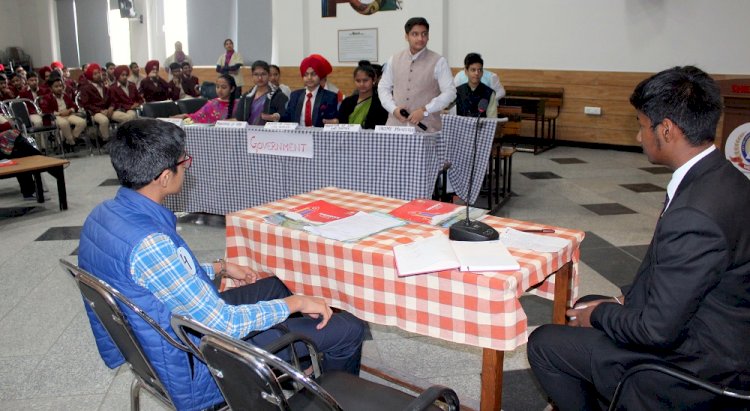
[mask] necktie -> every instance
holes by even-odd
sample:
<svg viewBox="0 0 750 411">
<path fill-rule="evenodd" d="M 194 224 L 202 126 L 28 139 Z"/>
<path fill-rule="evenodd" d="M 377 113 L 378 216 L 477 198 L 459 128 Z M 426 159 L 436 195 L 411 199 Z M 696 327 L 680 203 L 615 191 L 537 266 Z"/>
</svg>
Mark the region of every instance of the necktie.
<svg viewBox="0 0 750 411">
<path fill-rule="evenodd" d="M 660 216 L 663 216 L 666 210 L 670 200 L 668 193 L 665 195 L 665 199 L 663 208 L 661 213 Z"/>
<path fill-rule="evenodd" d="M 312 93 L 308 92 L 306 96 L 307 96 L 307 100 L 306 101 L 304 119 L 306 128 L 307 127 L 311 127 L 312 125 L 312 103 L 311 99 L 312 97 Z"/>
</svg>

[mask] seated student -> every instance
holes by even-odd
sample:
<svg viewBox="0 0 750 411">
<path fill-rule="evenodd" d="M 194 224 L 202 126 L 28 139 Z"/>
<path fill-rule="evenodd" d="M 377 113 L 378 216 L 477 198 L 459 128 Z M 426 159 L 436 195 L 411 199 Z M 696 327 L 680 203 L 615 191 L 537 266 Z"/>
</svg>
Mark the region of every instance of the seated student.
<svg viewBox="0 0 750 411">
<path fill-rule="evenodd" d="M 326 58 L 319 54 L 311 54 L 310 56 L 320 61 L 321 64 L 325 67 L 325 71 L 327 72 L 326 76 L 322 76 L 320 80 L 320 86 L 324 89 L 336 93 L 337 97 L 337 102 L 340 104 L 344 97 L 344 93 L 340 91 L 336 85 L 331 82 L 329 82 L 327 76 L 331 73 L 333 69 L 330 63 Z"/>
<path fill-rule="evenodd" d="M 171 100 L 176 101 L 188 97 L 183 88 L 182 81 L 182 68 L 180 63 L 173 62 L 170 66 L 169 70 L 171 78 L 168 83 L 169 87 L 169 95 Z"/>
<path fill-rule="evenodd" d="M 51 92 L 48 87 L 47 82 L 52 74 L 52 69 L 48 66 L 44 66 L 38 70 L 40 94 L 43 95 L 47 94 Z"/>
<path fill-rule="evenodd" d="M 103 74 L 104 86 L 108 87 L 112 85 L 117 81 L 114 72 L 116 65 L 112 62 L 105 62 L 105 71 Z"/>
<path fill-rule="evenodd" d="M 16 98 L 16 96 L 9 84 L 8 79 L 5 74 L 0 74 L 0 100 L 8 100 Z"/>
<path fill-rule="evenodd" d="M 269 83 L 270 66 L 264 61 L 258 60 L 253 63 L 251 67 L 255 86 L 247 95 L 242 97 L 238 103 L 237 119 L 240 121 L 246 121 L 252 125 L 263 125 L 270 120 L 272 122 L 279 121 L 285 110 L 288 99 L 282 91 Z"/>
<path fill-rule="evenodd" d="M 200 264 L 188 245 L 178 232 L 174 213 L 162 205 L 166 197 L 180 192 L 192 160 L 186 151 L 185 132 L 176 125 L 154 119 L 137 119 L 119 127 L 109 149 L 112 163 L 122 186 L 114 198 L 97 206 L 86 219 L 81 234 L 78 262 L 81 267 L 114 287 L 142 309 L 164 329 L 169 329 L 171 313 L 185 315 L 216 331 L 236 339 L 246 337 L 250 332 L 266 330 L 277 324 L 311 339 L 323 355 L 323 370 L 359 373 L 364 328 L 362 321 L 346 312 L 334 313 L 322 298 L 292 294 L 279 279 L 273 276 L 261 280 L 249 267 L 218 261 L 212 264 Z M 143 342 L 144 354 L 150 359 L 177 409 L 203 409 L 220 402 L 223 398 L 206 365 L 172 346 L 137 315 L 128 318 L 138 339 Z M 89 311 L 89 318 L 101 357 L 110 368 L 118 367 L 125 361 L 96 317 Z M 238 280 L 243 286 L 223 292 L 218 291 L 213 281 L 225 276 Z M 249 339 L 250 343 L 262 346 L 278 338 L 278 330 L 268 330 Z M 290 317 L 294 312 L 308 315 Z"/>
<path fill-rule="evenodd" d="M 139 90 L 145 101 L 145 102 L 149 102 L 170 100 L 169 85 L 166 81 L 159 76 L 159 62 L 156 60 L 151 60 L 146 63 L 145 70 L 147 75 L 146 79 L 142 80 Z"/>
<path fill-rule="evenodd" d="M 225 120 L 235 118 L 237 108 L 235 103 L 236 97 L 235 93 L 236 85 L 232 76 L 228 74 L 223 74 L 216 80 L 216 92 L 218 97 L 209 101 L 197 111 L 191 114 L 180 114 L 172 117 L 178 118 L 189 119 L 188 122 L 208 124 L 216 123 L 219 120 Z"/>
<path fill-rule="evenodd" d="M 335 93 L 323 89 L 320 85 L 320 79 L 331 73 L 319 59 L 309 56 L 300 63 L 300 72 L 303 78 L 305 88 L 293 91 L 291 95 L 285 112 L 281 120 L 287 122 L 295 122 L 305 127 L 323 127 L 323 123 L 330 122 L 337 118 L 337 109 L 338 101 Z"/>
<path fill-rule="evenodd" d="M 384 125 L 388 118 L 388 114 L 382 106 L 378 96 L 374 87 L 377 76 L 374 67 L 367 62 L 362 62 L 354 69 L 354 79 L 356 86 L 356 93 L 344 99 L 341 104 L 338 114 L 338 123 L 359 124 L 366 129 L 374 129 L 376 125 Z"/>
<path fill-rule="evenodd" d="M 81 65 L 81 69 L 82 73 L 79 76 L 77 81 L 79 89 L 82 85 L 83 85 L 88 81 L 87 76 L 86 78 L 85 73 L 88 67 L 88 63 L 85 63 Z"/>
<path fill-rule="evenodd" d="M 128 66 L 120 65 L 115 68 L 114 76 L 117 80 L 115 84 L 111 85 L 109 88 L 110 101 L 115 110 L 112 119 L 119 123 L 135 119 L 137 116 L 136 111 L 143 103 L 143 99 L 134 84 L 128 80 L 129 70 Z"/>
<path fill-rule="evenodd" d="M 483 71 L 483 60 L 479 54 L 475 53 L 468 53 L 464 60 L 464 71 L 468 79 L 468 82 L 457 87 L 456 90 L 457 94 L 455 104 L 456 114 L 462 116 L 477 117 L 477 116 L 493 118 L 497 118 L 497 105 L 494 90 L 481 82 Z M 486 100 L 487 104 L 486 110 L 480 114 L 478 108 L 479 104 L 482 100 Z"/>
<path fill-rule="evenodd" d="M 140 72 L 140 68 L 137 62 L 131 62 L 129 66 L 130 72 L 128 79 L 131 82 L 136 85 L 136 88 L 140 88 L 141 81 L 146 77 Z"/>
<path fill-rule="evenodd" d="M 89 112 L 93 120 L 98 126 L 101 137 L 105 141 L 109 140 L 109 131 L 110 119 L 113 119 L 114 111 L 114 106 L 111 104 L 108 90 L 103 83 L 103 74 L 99 65 L 95 63 L 89 63 L 84 74 L 87 80 L 79 89 L 79 100 L 81 107 Z"/>
<path fill-rule="evenodd" d="M 27 71 L 25 69 L 22 65 L 17 65 L 14 70 L 14 74 L 20 76 L 24 79 L 26 79 L 27 75 Z"/>
<path fill-rule="evenodd" d="M 49 66 L 53 69 L 52 73 L 56 73 L 63 81 L 64 89 L 64 93 L 68 95 L 73 100 L 77 90 L 77 86 L 76 82 L 71 79 L 70 72 L 68 68 L 64 66 L 61 62 L 55 61 Z"/>
<path fill-rule="evenodd" d="M 27 87 L 18 94 L 18 98 L 23 98 L 31 100 L 32 102 L 36 102 L 38 97 L 41 96 L 39 84 L 39 79 L 36 73 L 31 72 L 27 74 Z M 31 122 L 34 127 L 39 127 L 43 125 L 43 121 L 42 116 L 38 113 L 34 104 L 26 103 L 27 109 L 29 113 Z"/>
<path fill-rule="evenodd" d="M 9 159 L 25 157 L 35 155 L 43 154 L 38 150 L 17 130 L 12 128 L 11 123 L 4 117 L 0 114 L 0 159 Z M 36 200 L 35 192 L 36 192 L 34 177 L 31 173 L 27 173 L 16 176 L 20 188 L 23 199 L 30 201 Z"/>
<path fill-rule="evenodd" d="M 200 88 L 199 79 L 195 76 L 192 75 L 192 65 L 186 61 L 181 64 L 182 76 L 182 87 L 186 95 L 193 97 L 200 97 Z"/>
<path fill-rule="evenodd" d="M 498 76 L 496 73 L 489 71 L 483 71 L 481 82 L 491 88 L 495 91 L 496 99 L 499 100 L 506 96 L 506 92 L 500 81 Z M 454 78 L 454 85 L 457 87 L 468 82 L 468 78 L 465 71 L 459 71 Z"/>
<path fill-rule="evenodd" d="M 269 73 L 269 83 L 278 88 L 289 98 L 291 94 L 291 89 L 286 85 L 280 82 L 281 73 L 279 66 L 271 63 Z"/>
<path fill-rule="evenodd" d="M 57 117 L 55 120 L 62 134 L 66 144 L 70 147 L 75 145 L 75 141 L 85 129 L 87 124 L 85 119 L 77 115 L 78 108 L 74 102 L 64 91 L 63 80 L 56 76 L 47 81 L 52 93 L 42 96 L 40 103 L 40 108 L 44 114 L 53 114 Z"/>
</svg>

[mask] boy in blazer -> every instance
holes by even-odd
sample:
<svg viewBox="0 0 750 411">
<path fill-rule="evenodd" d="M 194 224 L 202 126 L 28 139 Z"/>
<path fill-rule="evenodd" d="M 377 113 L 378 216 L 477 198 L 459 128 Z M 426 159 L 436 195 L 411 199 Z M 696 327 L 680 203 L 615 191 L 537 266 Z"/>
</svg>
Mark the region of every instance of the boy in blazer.
<svg viewBox="0 0 750 411">
<path fill-rule="evenodd" d="M 322 127 L 326 122 L 337 118 L 338 110 L 338 102 L 336 93 L 323 89 L 320 85 L 320 79 L 326 77 L 331 72 L 320 60 L 308 55 L 300 64 L 300 73 L 306 88 L 293 91 L 291 95 L 285 112 L 280 121 L 295 122 L 304 127 Z"/>
</svg>

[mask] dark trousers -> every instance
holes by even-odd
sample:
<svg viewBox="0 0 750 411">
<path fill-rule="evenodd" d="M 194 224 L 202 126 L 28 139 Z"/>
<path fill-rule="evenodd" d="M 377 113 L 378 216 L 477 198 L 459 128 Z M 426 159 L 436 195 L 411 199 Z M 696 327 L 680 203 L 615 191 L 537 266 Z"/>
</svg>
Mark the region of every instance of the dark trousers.
<svg viewBox="0 0 750 411">
<path fill-rule="evenodd" d="M 35 148 L 31 144 L 24 136 L 19 134 L 15 140 L 13 150 L 10 155 L 6 156 L 0 153 L 0 156 L 12 159 L 36 155 L 41 155 L 41 152 Z M 25 197 L 29 197 L 34 196 L 36 190 L 35 188 L 35 184 L 32 173 L 25 173 L 17 176 L 22 195 Z"/>
<path fill-rule="evenodd" d="M 319 320 L 304 316 L 292 316 L 286 320 L 282 324 L 291 331 L 305 336 L 313 341 L 320 352 L 324 353 L 324 359 L 322 365 L 324 371 L 333 370 L 344 371 L 358 375 L 360 366 L 362 344 L 364 333 L 364 324 L 361 320 L 346 312 L 335 313 L 325 327 L 320 330 L 316 329 Z M 232 305 L 251 304 L 262 301 L 284 298 L 292 294 L 284 284 L 276 277 L 269 277 L 249 285 L 240 287 L 221 293 L 221 299 Z M 281 335 L 280 331 L 271 329 L 250 339 L 253 344 L 261 347 L 274 341 Z M 307 350 L 300 346 L 297 352 L 304 356 Z M 280 357 L 288 360 L 288 355 L 280 353 Z"/>
<path fill-rule="evenodd" d="M 603 332 L 597 329 L 548 324 L 539 327 L 530 335 L 527 348 L 529 362 L 533 372 L 542 387 L 559 410 L 606 410 L 621 378 L 628 368 L 644 361 L 657 361 L 661 358 L 650 353 L 629 350 L 616 344 Z M 688 387 L 667 376 L 653 372 L 645 372 L 631 379 L 622 392 L 618 410 L 650 410 L 673 409 L 709 410 L 716 409 L 713 396 L 707 392 Z"/>
</svg>

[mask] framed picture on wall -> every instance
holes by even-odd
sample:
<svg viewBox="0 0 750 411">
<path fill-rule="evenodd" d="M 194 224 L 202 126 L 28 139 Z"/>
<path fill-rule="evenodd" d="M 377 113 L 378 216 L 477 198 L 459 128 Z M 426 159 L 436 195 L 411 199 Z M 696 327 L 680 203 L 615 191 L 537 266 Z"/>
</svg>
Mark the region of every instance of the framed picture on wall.
<svg viewBox="0 0 750 411">
<path fill-rule="evenodd" d="M 336 9 L 338 4 L 343 3 L 349 3 L 354 10 L 363 15 L 370 15 L 380 11 L 390 11 L 402 9 L 403 0 L 321 0 L 322 12 L 322 17 L 336 17 Z"/>
<path fill-rule="evenodd" d="M 367 60 L 371 62 L 378 62 L 378 28 L 370 28 L 366 29 L 338 30 L 338 62 L 357 62 L 361 60 Z"/>
</svg>

